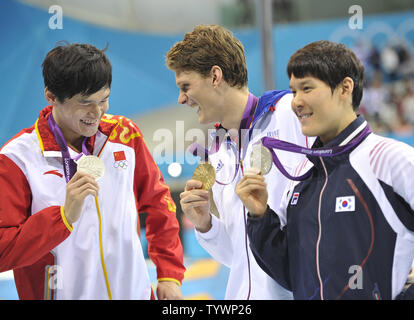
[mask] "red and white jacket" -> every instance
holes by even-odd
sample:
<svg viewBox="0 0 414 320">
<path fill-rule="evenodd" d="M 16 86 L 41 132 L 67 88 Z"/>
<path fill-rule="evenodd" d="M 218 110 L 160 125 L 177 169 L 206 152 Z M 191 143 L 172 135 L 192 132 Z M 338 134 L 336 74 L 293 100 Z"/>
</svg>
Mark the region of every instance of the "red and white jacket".
<svg viewBox="0 0 414 320">
<path fill-rule="evenodd" d="M 147 212 L 146 229 L 149 256 L 156 266 L 158 280 L 174 281 L 181 283 L 184 273 L 182 246 L 178 235 L 179 227 L 175 212 L 176 208 L 169 191 L 156 164 L 146 146 L 141 132 L 133 122 L 122 116 L 104 115 L 96 135 L 87 140 L 88 151 L 102 159 L 106 166 L 105 175 L 98 182 L 100 190 L 97 199 L 89 195 L 85 200 L 80 219 L 71 225 L 65 219 L 63 206 L 65 201 L 66 184 L 63 172 L 61 152 L 47 123 L 52 107 L 41 110 L 39 118 L 33 126 L 23 130 L 0 149 L 0 272 L 13 269 L 16 286 L 20 299 L 151 299 L 152 295 L 151 285 L 139 237 L 139 212 Z M 77 153 L 70 149 L 71 157 Z"/>
</svg>

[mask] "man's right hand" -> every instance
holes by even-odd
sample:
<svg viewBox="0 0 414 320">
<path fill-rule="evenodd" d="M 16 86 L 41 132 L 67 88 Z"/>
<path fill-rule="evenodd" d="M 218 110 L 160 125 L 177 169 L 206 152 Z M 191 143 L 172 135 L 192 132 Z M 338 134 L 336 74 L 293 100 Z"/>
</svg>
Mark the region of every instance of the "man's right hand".
<svg viewBox="0 0 414 320">
<path fill-rule="evenodd" d="M 68 223 L 71 224 L 78 220 L 80 217 L 84 201 L 87 195 L 91 195 L 95 197 L 98 195 L 99 186 L 92 175 L 84 173 L 77 171 L 68 183 L 66 187 L 66 197 L 65 201 L 64 210 L 65 216 Z"/>
<path fill-rule="evenodd" d="M 211 222 L 210 205 L 210 196 L 209 191 L 201 189 L 202 185 L 202 182 L 195 180 L 190 180 L 186 182 L 185 190 L 180 195 L 180 201 L 181 207 L 186 216 L 191 222 L 198 231 L 204 233 L 210 230 L 212 226 Z"/>
<path fill-rule="evenodd" d="M 267 189 L 267 185 L 264 177 L 260 174 L 260 170 L 255 168 L 249 168 L 245 170 L 244 175 L 238 184 L 237 184 L 235 192 L 251 215 L 262 217 L 265 213 L 267 209 L 268 194 Z"/>
</svg>

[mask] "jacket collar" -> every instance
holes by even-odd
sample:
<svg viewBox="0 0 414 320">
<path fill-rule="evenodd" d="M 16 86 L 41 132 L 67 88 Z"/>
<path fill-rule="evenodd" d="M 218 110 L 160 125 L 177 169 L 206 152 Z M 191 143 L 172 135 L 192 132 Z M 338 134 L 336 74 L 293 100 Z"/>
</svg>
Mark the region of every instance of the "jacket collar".
<svg viewBox="0 0 414 320">
<path fill-rule="evenodd" d="M 250 127 L 252 128 L 259 119 L 265 114 L 270 111 L 274 111 L 275 110 L 275 106 L 280 99 L 285 95 L 291 92 L 287 90 L 271 90 L 273 91 L 268 91 L 263 94 L 259 99 L 255 112 L 252 123 Z M 223 129 L 226 131 L 228 130 L 219 123 L 216 123 L 215 128 L 216 130 Z"/>
<path fill-rule="evenodd" d="M 317 138 L 312 146 L 312 149 L 317 148 L 325 147 L 327 148 L 335 146 L 342 146 L 347 144 L 359 135 L 360 135 L 363 130 L 368 124 L 364 117 L 362 115 L 358 115 L 356 119 L 347 126 L 341 133 L 328 143 L 324 145 L 318 136 Z M 334 157 L 325 157 L 326 162 L 336 161 L 337 160 L 341 160 L 348 156 L 348 155 L 357 145 L 345 153 Z M 319 164 L 318 157 L 309 155 L 308 155 L 307 154 L 307 158 L 315 164 Z"/>
<path fill-rule="evenodd" d="M 285 95 L 290 93 L 290 91 L 286 90 L 271 90 L 273 91 L 268 91 L 263 94 L 259 99 L 258 105 L 256 109 L 252 125 L 251 127 L 253 127 L 258 120 L 264 115 L 268 112 L 273 111 L 275 111 L 275 107 L 278 101 Z"/>
<path fill-rule="evenodd" d="M 39 143 L 43 154 L 46 155 L 47 153 L 57 155 L 56 152 L 60 153 L 61 151 L 48 124 L 48 119 L 52 111 L 53 107 L 52 106 L 48 106 L 41 110 L 38 118 L 35 124 L 35 128 Z M 109 136 L 113 129 L 117 126 L 116 122 L 109 121 L 105 121 L 105 116 L 101 120 L 99 125 L 98 130 L 106 136 Z M 88 138 L 86 142 L 87 149 L 92 153 L 95 145 L 96 134 L 93 136 Z"/>
<path fill-rule="evenodd" d="M 329 147 L 335 146 L 344 145 L 346 144 L 360 133 L 364 129 L 367 124 L 366 120 L 365 119 L 362 115 L 358 115 L 356 119 L 352 122 L 337 136 L 324 146 L 323 144 L 319 137 L 316 139 L 312 147 L 312 148 Z"/>
</svg>

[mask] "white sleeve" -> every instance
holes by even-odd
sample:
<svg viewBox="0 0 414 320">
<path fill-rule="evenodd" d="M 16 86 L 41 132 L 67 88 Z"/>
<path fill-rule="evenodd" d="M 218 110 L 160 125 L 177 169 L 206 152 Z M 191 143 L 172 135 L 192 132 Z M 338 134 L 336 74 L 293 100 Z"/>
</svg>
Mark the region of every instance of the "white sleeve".
<svg viewBox="0 0 414 320">
<path fill-rule="evenodd" d="M 232 263 L 233 253 L 232 242 L 227 233 L 225 229 L 224 223 L 218 218 L 215 215 L 211 214 L 212 218 L 212 228 L 208 232 L 204 233 L 198 232 L 196 229 L 195 232 L 196 238 L 202 247 L 216 260 L 222 264 L 230 268 Z"/>
<path fill-rule="evenodd" d="M 400 195 L 410 206 L 412 211 L 414 211 L 414 190 L 413 186 L 414 168 L 414 148 L 405 144 L 401 142 L 398 142 L 393 150 L 386 150 L 387 154 L 389 158 L 389 168 L 391 168 L 389 171 L 391 175 L 390 183 L 396 193 Z"/>
<path fill-rule="evenodd" d="M 377 178 L 392 188 L 394 192 L 404 199 L 404 200 L 410 207 L 411 211 L 414 211 L 414 190 L 413 186 L 414 168 L 414 148 L 404 143 L 391 139 L 383 139 L 376 145 L 370 153 L 370 163 Z"/>
</svg>

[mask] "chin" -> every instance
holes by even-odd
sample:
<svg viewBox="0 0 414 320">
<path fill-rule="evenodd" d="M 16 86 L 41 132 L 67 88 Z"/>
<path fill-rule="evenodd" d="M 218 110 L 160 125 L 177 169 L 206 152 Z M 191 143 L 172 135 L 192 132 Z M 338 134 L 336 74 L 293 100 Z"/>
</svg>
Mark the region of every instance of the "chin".
<svg viewBox="0 0 414 320">
<path fill-rule="evenodd" d="M 97 130 L 90 130 L 82 132 L 82 135 L 89 138 L 90 137 L 94 136 L 97 132 L 99 130 L 95 129 Z"/>
<path fill-rule="evenodd" d="M 308 136 L 309 136 L 309 129 L 306 127 L 302 126 L 301 129 L 303 135 Z"/>
<path fill-rule="evenodd" d="M 318 133 L 313 130 L 309 129 L 311 128 L 302 127 L 302 134 L 305 136 L 310 137 L 314 137 L 318 136 Z"/>
</svg>

